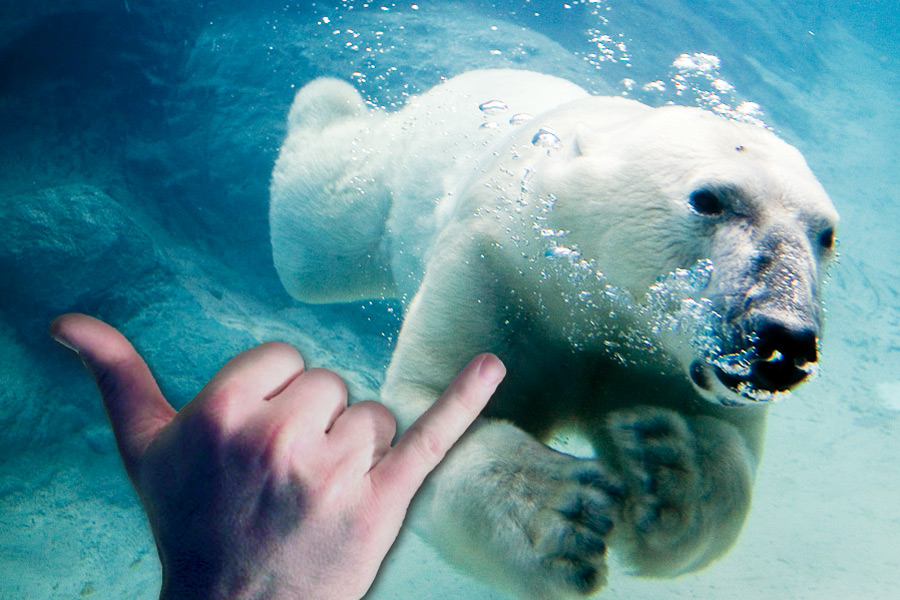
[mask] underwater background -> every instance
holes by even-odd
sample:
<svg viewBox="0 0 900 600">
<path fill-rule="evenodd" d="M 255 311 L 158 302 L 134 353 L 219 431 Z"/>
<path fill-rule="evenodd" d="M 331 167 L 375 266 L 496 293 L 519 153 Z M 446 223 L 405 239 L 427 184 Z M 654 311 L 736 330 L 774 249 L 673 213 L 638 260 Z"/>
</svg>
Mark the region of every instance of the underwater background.
<svg viewBox="0 0 900 600">
<path fill-rule="evenodd" d="M 172 404 L 184 406 L 229 357 L 261 342 L 276 339 L 298 346 L 310 365 L 338 370 L 355 398 L 375 398 L 399 327 L 399 305 L 377 301 L 338 306 L 303 306 L 284 292 L 272 264 L 268 230 L 268 183 L 293 95 L 304 83 L 323 74 L 353 81 L 373 105 L 398 108 L 408 96 L 473 67 L 514 67 L 556 74 L 599 94 L 622 94 L 657 106 L 669 102 L 700 106 L 764 124 L 801 150 L 840 211 L 839 260 L 826 287 L 827 319 L 820 375 L 770 410 L 765 456 L 759 471 L 752 511 L 735 549 L 708 569 L 673 580 L 642 580 L 614 571 L 603 599 L 891 599 L 900 585 L 900 207 L 900 11 L 895 0 L 607 0 L 466 2 L 227 0 L 187 3 L 174 0 L 0 0 L 0 599 L 155 598 L 161 578 L 154 543 L 136 495 L 123 472 L 98 394 L 77 359 L 46 335 L 51 318 L 68 310 L 91 313 L 120 328 L 143 354 Z M 368 599 L 505 598 L 450 568 L 412 533 L 402 536 Z"/>
</svg>

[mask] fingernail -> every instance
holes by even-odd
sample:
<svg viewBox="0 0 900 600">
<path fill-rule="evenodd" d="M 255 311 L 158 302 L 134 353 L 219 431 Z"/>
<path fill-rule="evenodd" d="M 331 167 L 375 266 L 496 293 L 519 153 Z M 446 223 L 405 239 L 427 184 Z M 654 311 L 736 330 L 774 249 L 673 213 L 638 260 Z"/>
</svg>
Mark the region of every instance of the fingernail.
<svg viewBox="0 0 900 600">
<path fill-rule="evenodd" d="M 61 345 L 76 353 L 80 353 L 78 349 L 65 341 L 61 339 L 57 338 L 52 338 Z"/>
<path fill-rule="evenodd" d="M 71 344 L 66 340 L 60 336 L 58 336 L 54 330 L 57 322 L 55 319 L 51 324 L 48 332 L 51 338 L 59 344 L 80 355 L 80 350 Z"/>
<path fill-rule="evenodd" d="M 492 354 L 485 354 L 479 367 L 479 374 L 484 381 L 493 384 L 497 384 L 505 377 L 506 369 L 504 365 L 499 358 Z"/>
</svg>

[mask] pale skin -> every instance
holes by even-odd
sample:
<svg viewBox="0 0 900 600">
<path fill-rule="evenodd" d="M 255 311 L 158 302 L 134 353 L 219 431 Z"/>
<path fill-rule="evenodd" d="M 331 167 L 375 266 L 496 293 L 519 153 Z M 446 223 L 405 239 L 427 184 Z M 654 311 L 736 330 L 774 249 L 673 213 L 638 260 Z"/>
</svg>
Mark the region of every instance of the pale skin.
<svg viewBox="0 0 900 600">
<path fill-rule="evenodd" d="M 204 600 L 285 599 L 349 600 L 361 598 L 371 586 L 381 562 L 397 536 L 412 498 L 426 477 L 481 411 L 506 373 L 503 364 L 492 354 L 477 355 L 459 374 L 443 394 L 392 447 L 396 427 L 392 415 L 379 403 L 364 401 L 348 406 L 346 388 L 338 375 L 323 369 L 306 369 L 298 351 L 283 343 L 266 343 L 232 358 L 188 405 L 176 412 L 162 395 L 149 368 L 130 343 L 112 327 L 87 315 L 69 314 L 55 319 L 49 331 L 56 340 L 77 352 L 98 384 L 127 473 L 143 503 L 157 544 L 163 575 L 160 599 Z"/>
</svg>

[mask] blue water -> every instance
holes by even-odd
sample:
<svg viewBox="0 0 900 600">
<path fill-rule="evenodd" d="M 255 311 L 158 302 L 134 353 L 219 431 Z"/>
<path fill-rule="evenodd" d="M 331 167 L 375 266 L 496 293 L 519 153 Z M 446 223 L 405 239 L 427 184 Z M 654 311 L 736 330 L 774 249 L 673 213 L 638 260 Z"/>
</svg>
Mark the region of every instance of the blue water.
<svg viewBox="0 0 900 600">
<path fill-rule="evenodd" d="M 41 4 L 4 2 L 0 14 L 0 487 L 0 598 L 155 598 L 160 571 L 152 538 L 124 473 L 96 393 L 74 358 L 51 342 L 44 331 L 52 316 L 72 309 L 97 315 L 120 327 L 144 354 L 173 404 L 184 405 L 227 358 L 259 342 L 277 338 L 298 346 L 311 364 L 341 371 L 355 397 L 375 397 L 398 329 L 398 306 L 380 303 L 306 307 L 284 293 L 272 265 L 267 222 L 268 182 L 293 94 L 306 81 L 325 74 L 354 81 L 373 104 L 391 107 L 448 77 L 473 68 L 510 66 L 557 74 L 601 94 L 624 94 L 652 104 L 697 104 L 761 122 L 801 149 L 843 217 L 838 231 L 840 260 L 826 289 L 828 316 L 820 376 L 773 409 L 752 512 L 739 542 L 727 557 L 699 573 L 668 581 L 646 581 L 615 572 L 603 598 L 695 598 L 888 599 L 900 585 L 900 225 L 900 170 L 900 47 L 897 2 L 794 2 L 738 0 L 419 2 L 210 2 L 75 0 Z M 502 598 L 499 594 L 450 569 L 412 534 L 401 540 L 370 598 Z"/>
</svg>

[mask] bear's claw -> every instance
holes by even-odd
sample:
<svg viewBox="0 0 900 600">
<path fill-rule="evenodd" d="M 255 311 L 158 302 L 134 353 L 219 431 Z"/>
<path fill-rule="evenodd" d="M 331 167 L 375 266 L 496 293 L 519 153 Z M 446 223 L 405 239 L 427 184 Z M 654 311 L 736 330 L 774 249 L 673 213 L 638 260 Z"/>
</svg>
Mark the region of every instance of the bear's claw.
<svg viewBox="0 0 900 600">
<path fill-rule="evenodd" d="M 544 570 L 553 574 L 554 578 L 566 582 L 566 587 L 574 589 L 580 595 L 588 595 L 605 584 L 605 571 L 601 572 L 594 566 L 585 563 L 575 558 L 563 556 L 555 556 L 543 558 L 541 566 Z"/>
</svg>

